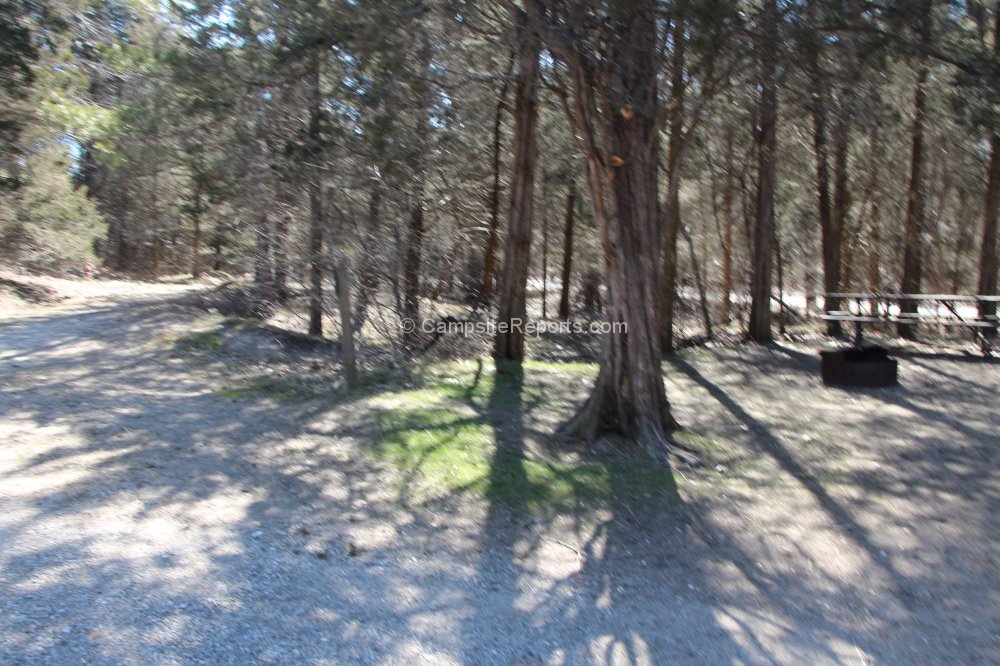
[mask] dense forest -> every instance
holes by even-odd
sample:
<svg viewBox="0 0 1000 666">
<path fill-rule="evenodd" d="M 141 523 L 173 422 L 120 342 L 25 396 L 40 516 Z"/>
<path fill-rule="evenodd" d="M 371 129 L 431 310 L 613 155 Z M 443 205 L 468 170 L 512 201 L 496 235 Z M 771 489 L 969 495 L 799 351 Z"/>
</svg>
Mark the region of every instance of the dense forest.
<svg viewBox="0 0 1000 666">
<path fill-rule="evenodd" d="M 301 329 L 315 336 L 351 330 L 365 344 L 385 344 L 414 355 L 431 339 L 424 327 L 399 325 L 448 312 L 458 318 L 488 313 L 498 321 L 587 319 L 625 324 L 606 333 L 592 397 L 567 428 L 584 436 L 611 429 L 656 447 L 674 427 L 660 369 L 661 356 L 692 336 L 742 335 L 768 343 L 791 311 L 806 316 L 825 292 L 997 294 L 997 212 L 1000 205 L 1000 7 L 973 0 L 731 0 L 311 1 L 0 0 L 0 247 L 4 262 L 31 270 L 120 274 L 146 278 L 173 275 L 246 277 L 249 313 L 267 317 L 281 307 L 301 314 Z M 519 360 L 526 354 L 523 330 L 500 328 L 493 343 L 494 358 Z"/>
</svg>

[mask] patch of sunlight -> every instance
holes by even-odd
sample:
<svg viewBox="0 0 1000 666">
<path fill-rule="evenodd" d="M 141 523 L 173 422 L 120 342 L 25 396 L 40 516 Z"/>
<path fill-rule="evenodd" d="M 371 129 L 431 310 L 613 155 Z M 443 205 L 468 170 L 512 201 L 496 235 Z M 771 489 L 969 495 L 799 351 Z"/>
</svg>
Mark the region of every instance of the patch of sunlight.
<svg viewBox="0 0 1000 666">
<path fill-rule="evenodd" d="M 677 431 L 673 433 L 673 437 L 680 442 L 692 448 L 707 452 L 726 452 L 728 449 L 722 442 L 714 438 L 695 433 L 683 431 Z"/>
<path fill-rule="evenodd" d="M 583 503 L 619 498 L 642 497 L 674 491 L 674 481 L 670 471 L 629 459 L 602 461 L 540 459 L 527 456 L 504 434 L 502 414 L 479 413 L 456 402 L 450 404 L 446 401 L 431 406 L 390 409 L 377 414 L 378 430 L 374 455 L 390 462 L 399 471 L 403 490 L 421 500 L 456 492 L 477 495 L 532 512 L 571 509 Z"/>
<path fill-rule="evenodd" d="M 195 352 L 212 351 L 222 346 L 222 340 L 218 332 L 209 330 L 211 331 L 198 331 L 185 334 L 172 339 L 168 338 L 163 341 L 168 345 L 176 352 Z"/>
</svg>

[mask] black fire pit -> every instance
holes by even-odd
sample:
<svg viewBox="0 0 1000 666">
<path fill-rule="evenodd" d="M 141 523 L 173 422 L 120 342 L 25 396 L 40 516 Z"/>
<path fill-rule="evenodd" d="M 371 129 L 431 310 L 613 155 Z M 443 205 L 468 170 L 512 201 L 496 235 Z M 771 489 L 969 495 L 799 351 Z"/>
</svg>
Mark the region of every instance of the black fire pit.
<svg viewBox="0 0 1000 666">
<path fill-rule="evenodd" d="M 897 361 L 888 357 L 887 349 L 879 346 L 871 345 L 869 346 L 821 350 L 821 368 L 823 381 L 826 385 L 875 388 L 894 386 L 898 384 Z"/>
</svg>

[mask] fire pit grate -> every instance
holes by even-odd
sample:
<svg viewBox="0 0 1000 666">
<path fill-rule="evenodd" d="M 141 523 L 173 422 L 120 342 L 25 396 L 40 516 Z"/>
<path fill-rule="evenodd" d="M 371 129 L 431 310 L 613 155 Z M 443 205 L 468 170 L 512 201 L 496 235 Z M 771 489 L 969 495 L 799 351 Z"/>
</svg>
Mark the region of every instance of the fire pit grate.
<svg viewBox="0 0 1000 666">
<path fill-rule="evenodd" d="M 874 345 L 867 346 L 821 350 L 821 371 L 824 384 L 835 386 L 861 387 L 878 388 L 898 385 L 898 364 L 896 360 L 889 358 L 886 348 Z"/>
</svg>

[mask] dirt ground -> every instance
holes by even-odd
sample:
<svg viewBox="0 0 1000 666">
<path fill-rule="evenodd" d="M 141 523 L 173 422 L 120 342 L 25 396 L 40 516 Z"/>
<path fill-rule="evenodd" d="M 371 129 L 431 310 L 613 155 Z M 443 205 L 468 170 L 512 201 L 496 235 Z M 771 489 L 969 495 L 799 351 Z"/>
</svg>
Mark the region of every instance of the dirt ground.
<svg viewBox="0 0 1000 666">
<path fill-rule="evenodd" d="M 0 664 L 129 663 L 1000 663 L 1000 399 L 1000 364 L 962 355 L 911 354 L 900 358 L 901 387 L 850 392 L 822 387 L 814 344 L 691 350 L 665 364 L 669 396 L 688 439 L 705 450 L 709 468 L 677 470 L 678 502 L 606 503 L 575 512 L 528 515 L 477 497 L 419 505 L 400 501 L 391 470 L 367 457 L 366 404 L 229 396 L 227 366 L 176 351 L 185 334 L 218 325 L 220 319 L 180 305 L 192 286 L 47 280 L 65 299 L 29 305 L 9 295 L 0 300 Z M 574 401 L 585 396 L 583 384 L 566 389 Z"/>
</svg>

